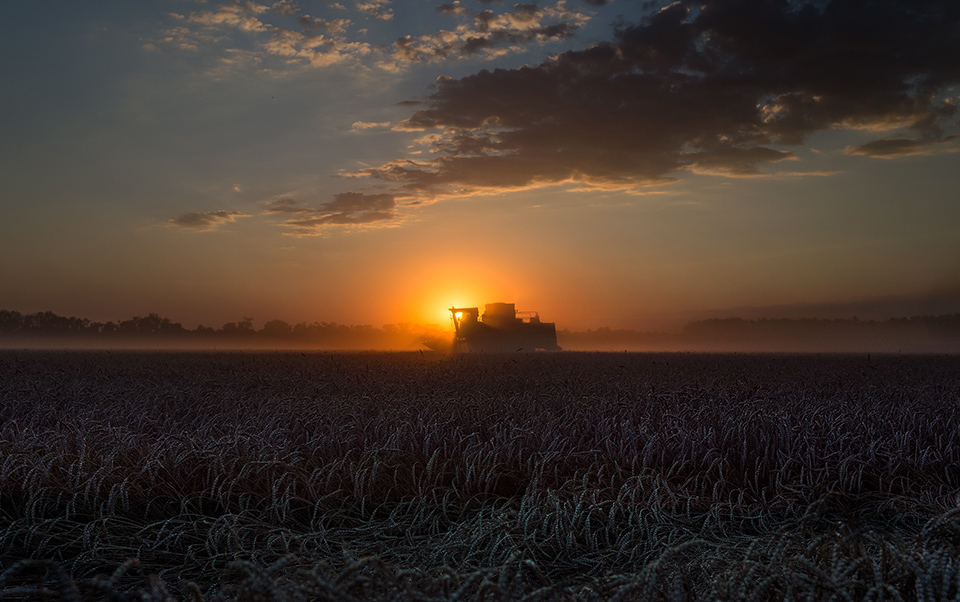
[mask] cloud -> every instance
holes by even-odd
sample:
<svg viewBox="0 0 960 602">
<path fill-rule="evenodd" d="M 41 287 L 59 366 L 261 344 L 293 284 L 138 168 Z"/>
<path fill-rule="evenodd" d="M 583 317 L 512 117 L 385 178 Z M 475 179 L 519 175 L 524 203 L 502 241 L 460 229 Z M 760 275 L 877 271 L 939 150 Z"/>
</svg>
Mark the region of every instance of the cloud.
<svg viewBox="0 0 960 602">
<path fill-rule="evenodd" d="M 730 177 L 756 177 L 762 175 L 759 166 L 787 160 L 797 160 L 797 156 L 791 152 L 775 150 L 763 147 L 752 147 L 748 148 L 724 148 L 688 154 L 684 160 L 689 163 L 693 172 L 708 175 L 722 175 Z"/>
<path fill-rule="evenodd" d="M 282 198 L 268 202 L 266 211 L 268 214 L 283 215 L 287 218 L 283 223 L 292 236 L 309 236 L 322 234 L 324 230 L 332 226 L 367 226 L 377 224 L 382 225 L 398 221 L 396 196 L 392 194 L 368 194 L 357 192 L 346 192 L 335 195 L 333 201 L 316 206 L 307 203 L 298 199 Z"/>
<path fill-rule="evenodd" d="M 275 2 L 270 9 L 279 14 L 290 15 L 299 13 L 301 10 L 299 4 L 290 0 L 282 0 Z"/>
<path fill-rule="evenodd" d="M 536 4 L 514 4 L 511 10 L 499 12 L 489 9 L 473 14 L 458 1 L 441 5 L 436 9 L 439 14 L 464 18 L 466 22 L 452 30 L 444 30 L 420 36 L 405 35 L 394 42 L 391 58 L 397 64 L 412 62 L 439 61 L 481 54 L 494 58 L 510 52 L 523 51 L 523 45 L 533 42 L 542 44 L 571 37 L 591 17 L 587 13 L 571 9 L 562 0 L 551 6 L 540 6 Z"/>
<path fill-rule="evenodd" d="M 453 2 L 439 5 L 436 9 L 437 13 L 449 15 L 460 16 L 467 14 L 467 8 L 461 4 L 460 0 L 454 0 Z"/>
<path fill-rule="evenodd" d="M 282 197 L 268 202 L 266 212 L 274 214 L 298 214 L 312 212 L 316 210 L 303 201 L 286 197 Z"/>
<path fill-rule="evenodd" d="M 234 2 L 219 6 L 217 10 L 211 11 L 204 11 L 190 15 L 187 21 L 207 26 L 225 25 L 249 32 L 263 31 L 268 27 L 256 16 L 269 10 L 268 6 L 257 4 L 253 2 Z"/>
<path fill-rule="evenodd" d="M 394 14 L 392 8 L 390 8 L 391 0 L 364 0 L 356 3 L 356 8 L 361 12 L 369 15 L 381 20 L 392 20 Z"/>
<path fill-rule="evenodd" d="M 436 196 L 549 185 L 565 182 L 609 188 L 663 183 L 683 172 L 719 174 L 739 177 L 760 175 L 768 165 L 797 158 L 787 147 L 801 145 L 814 132 L 839 128 L 882 130 L 905 127 L 924 141 L 893 138 L 848 149 L 847 153 L 889 157 L 947 148 L 943 129 L 955 127 L 956 105 L 950 98 L 960 81 L 960 32 L 956 0 L 886 0 L 791 2 L 784 0 L 678 0 L 636 23 L 615 26 L 614 40 L 582 50 L 565 52 L 539 65 L 481 71 L 459 79 L 441 77 L 423 107 L 395 127 L 425 131 L 421 152 L 360 172 L 392 183 L 400 190 Z M 480 31 L 493 32 L 507 27 L 535 31 L 543 7 L 516 5 L 510 14 L 477 16 Z M 465 50 L 462 32 L 446 40 L 402 39 L 396 49 L 409 60 L 426 60 L 425 56 Z"/>
<path fill-rule="evenodd" d="M 315 18 L 309 15 L 302 15 L 297 18 L 298 23 L 302 28 L 304 33 L 315 31 L 321 31 L 335 33 L 345 33 L 351 24 L 350 19 L 325 19 Z"/>
<path fill-rule="evenodd" d="M 383 129 L 391 127 L 392 123 L 390 122 L 375 122 L 357 121 L 352 124 L 351 129 L 356 130 Z"/>
<path fill-rule="evenodd" d="M 475 11 L 459 0 L 436 5 L 436 13 L 459 22 L 455 27 L 418 35 L 406 34 L 394 39 L 393 43 L 372 43 L 364 39 L 371 30 L 366 28 L 355 29 L 352 19 L 331 17 L 327 12 L 348 10 L 342 4 L 328 2 L 312 7 L 323 12 L 323 17 L 306 14 L 298 1 L 282 0 L 267 4 L 235 0 L 214 5 L 207 9 L 184 14 L 170 13 L 176 24 L 165 29 L 153 43 L 160 43 L 188 51 L 218 48 L 221 57 L 229 53 L 248 53 L 247 65 L 274 70 L 295 68 L 367 63 L 392 72 L 399 71 L 416 62 L 436 62 L 478 55 L 489 59 L 524 51 L 528 44 L 542 44 L 571 37 L 593 14 L 569 7 L 564 0 L 557 0 L 553 5 L 517 4 L 506 10 L 500 8 Z M 354 13 L 359 21 L 393 20 L 394 12 L 390 0 L 361 0 L 353 4 Z"/>
<path fill-rule="evenodd" d="M 281 28 L 273 28 L 271 39 L 262 43 L 261 47 L 270 54 L 304 62 L 314 66 L 324 66 L 343 62 L 354 61 L 371 51 L 369 45 L 364 43 L 347 42 L 338 37 L 327 37 L 323 35 L 315 35 L 306 31 L 299 32 Z M 342 24 L 332 22 L 325 22 L 320 26 L 331 32 Z"/>
<path fill-rule="evenodd" d="M 175 218 L 170 219 L 165 222 L 169 227 L 176 227 L 197 232 L 214 230 L 223 224 L 233 222 L 238 218 L 243 217 L 249 217 L 249 215 L 236 211 L 219 210 L 210 212 L 198 213 L 188 213 Z"/>
<path fill-rule="evenodd" d="M 157 41 L 163 44 L 171 45 L 181 50 L 195 52 L 199 50 L 200 45 L 214 42 L 214 38 L 210 36 L 204 36 L 195 32 L 187 27 L 178 26 L 171 27 L 163 31 L 161 36 Z M 148 44 L 153 48 L 154 44 Z"/>
<path fill-rule="evenodd" d="M 347 40 L 346 36 L 352 24 L 349 19 L 339 18 L 323 19 L 304 14 L 298 3 L 284 0 L 269 6 L 252 2 L 231 2 L 219 5 L 213 9 L 184 15 L 172 14 L 173 18 L 181 23 L 164 31 L 159 41 L 184 50 L 198 50 L 202 47 L 222 47 L 217 73 L 225 70 L 223 63 L 235 64 L 238 56 L 245 57 L 244 64 L 259 67 L 267 59 L 274 59 L 270 67 L 287 65 L 304 66 L 327 66 L 342 63 L 357 63 L 372 50 L 368 43 Z M 254 50 L 240 49 L 248 45 L 245 39 L 254 41 Z M 271 23 L 268 18 L 284 24 Z"/>
<path fill-rule="evenodd" d="M 943 138 L 927 139 L 892 138 L 881 139 L 855 146 L 849 146 L 844 149 L 844 154 L 887 159 L 908 156 L 923 156 L 946 153 L 954 153 L 960 151 L 953 143 L 957 136 L 948 136 Z"/>
</svg>

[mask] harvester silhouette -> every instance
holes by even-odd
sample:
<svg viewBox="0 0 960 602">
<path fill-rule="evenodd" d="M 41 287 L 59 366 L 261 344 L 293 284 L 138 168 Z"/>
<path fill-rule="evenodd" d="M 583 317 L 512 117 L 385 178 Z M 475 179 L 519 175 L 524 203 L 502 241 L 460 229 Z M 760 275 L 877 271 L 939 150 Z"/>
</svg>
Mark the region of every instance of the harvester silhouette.
<svg viewBox="0 0 960 602">
<path fill-rule="evenodd" d="M 517 312 L 514 303 L 487 303 L 482 317 L 477 307 L 450 308 L 455 331 L 453 342 L 453 352 L 466 352 L 470 351 L 489 352 L 548 350 L 553 351 L 561 349 L 557 344 L 555 323 L 541 322 L 538 312 Z"/>
</svg>

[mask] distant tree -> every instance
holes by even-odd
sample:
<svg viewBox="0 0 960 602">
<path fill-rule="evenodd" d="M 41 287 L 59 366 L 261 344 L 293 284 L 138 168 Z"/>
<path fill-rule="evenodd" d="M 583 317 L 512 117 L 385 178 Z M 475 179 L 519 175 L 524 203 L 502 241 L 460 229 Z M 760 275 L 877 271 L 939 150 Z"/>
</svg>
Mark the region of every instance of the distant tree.
<svg viewBox="0 0 960 602">
<path fill-rule="evenodd" d="M 304 338 L 309 335 L 312 327 L 305 322 L 301 322 L 293 326 L 293 335 L 299 338 Z M 314 325 L 319 325 L 315 321 Z"/>
<path fill-rule="evenodd" d="M 293 327 L 288 323 L 282 320 L 270 320 L 264 324 L 263 328 L 258 332 L 261 334 L 273 337 L 288 337 L 292 335 L 293 331 Z"/>
<path fill-rule="evenodd" d="M 91 323 L 87 318 L 67 317 L 60 316 L 52 312 L 48 311 L 24 316 L 23 321 L 23 329 L 38 333 L 61 334 L 72 334 L 81 333 L 87 331 Z"/>
<path fill-rule="evenodd" d="M 141 335 L 170 334 L 183 333 L 185 330 L 180 323 L 173 322 L 167 318 L 163 318 L 155 313 L 151 313 L 144 317 L 135 317 L 129 320 L 121 321 L 118 325 L 118 330 L 123 333 Z"/>
<path fill-rule="evenodd" d="M 66 331 L 66 319 L 50 311 L 46 311 L 24 316 L 23 325 L 24 330 L 36 333 L 56 333 Z"/>
<path fill-rule="evenodd" d="M 248 336 L 256 333 L 252 326 L 253 322 L 253 318 L 245 317 L 237 322 L 231 322 L 223 325 L 219 332 L 222 334 L 232 336 Z"/>
<path fill-rule="evenodd" d="M 15 332 L 20 331 L 23 327 L 23 317 L 19 312 L 6 310 L 0 310 L 0 331 L 5 332 Z"/>
</svg>

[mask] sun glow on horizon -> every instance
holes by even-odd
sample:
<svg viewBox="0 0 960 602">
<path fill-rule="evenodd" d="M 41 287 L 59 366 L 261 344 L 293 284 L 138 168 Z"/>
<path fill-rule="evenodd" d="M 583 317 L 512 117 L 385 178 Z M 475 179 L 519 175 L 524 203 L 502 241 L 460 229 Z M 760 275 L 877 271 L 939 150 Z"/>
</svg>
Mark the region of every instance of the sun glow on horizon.
<svg viewBox="0 0 960 602">
<path fill-rule="evenodd" d="M 442 292 L 425 291 L 420 294 L 411 295 L 403 305 L 404 320 L 425 325 L 436 325 L 453 330 L 452 316 L 449 308 L 476 307 L 482 307 L 486 298 L 483 294 L 446 294 Z"/>
<path fill-rule="evenodd" d="M 496 257 L 489 261 L 465 260 L 461 255 L 427 259 L 411 278 L 410 272 L 397 272 L 391 284 L 403 321 L 436 325 L 453 330 L 450 308 L 477 307 L 482 309 L 484 304 L 504 300 L 511 301 L 520 291 L 512 283 L 521 279 L 509 261 L 498 262 Z"/>
</svg>

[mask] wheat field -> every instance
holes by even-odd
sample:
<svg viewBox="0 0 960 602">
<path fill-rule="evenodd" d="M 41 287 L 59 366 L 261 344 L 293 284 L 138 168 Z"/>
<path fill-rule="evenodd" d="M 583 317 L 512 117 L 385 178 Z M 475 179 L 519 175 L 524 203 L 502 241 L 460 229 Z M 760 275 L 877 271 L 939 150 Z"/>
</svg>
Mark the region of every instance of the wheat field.
<svg viewBox="0 0 960 602">
<path fill-rule="evenodd" d="M 457 601 L 798 600 L 960 600 L 960 356 L 896 356 L 571 353 L 443 356 L 417 353 L 240 353 L 0 351 L 0 598 L 13 600 L 114 601 Z"/>
</svg>

